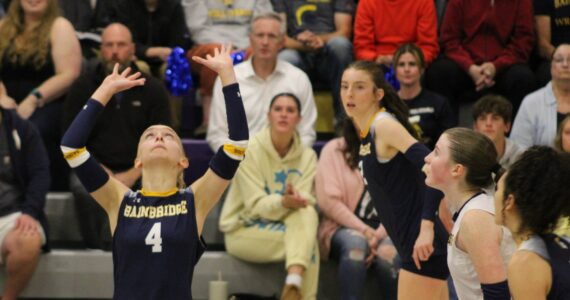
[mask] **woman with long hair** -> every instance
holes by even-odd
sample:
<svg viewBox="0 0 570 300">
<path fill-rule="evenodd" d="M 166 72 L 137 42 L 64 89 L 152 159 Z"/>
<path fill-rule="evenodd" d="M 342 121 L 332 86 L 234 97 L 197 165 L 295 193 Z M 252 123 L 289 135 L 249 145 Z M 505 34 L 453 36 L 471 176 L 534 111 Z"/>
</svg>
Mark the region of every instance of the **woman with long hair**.
<svg viewBox="0 0 570 300">
<path fill-rule="evenodd" d="M 66 159 L 88 191 L 107 213 L 113 237 L 114 299 L 192 299 L 191 285 L 194 268 L 204 250 L 204 246 L 201 236 L 205 220 L 209 212 L 217 203 L 236 171 L 244 155 L 249 135 L 245 113 L 230 54 L 231 47 L 223 47 L 207 59 L 193 58 L 198 63 L 202 63 L 218 73 L 222 82 L 228 115 L 229 137 L 227 142 L 213 157 L 206 173 L 186 189 L 181 176 L 189 164 L 180 139 L 170 127 L 162 125 L 154 125 L 145 130 L 140 139 L 134 166 L 142 170 L 142 190 L 132 191 L 114 177 L 110 177 L 84 147 L 98 115 L 114 94 L 145 83 L 138 73 L 129 75 L 130 67 L 119 74 L 117 63 L 112 74 L 108 75 L 73 122 L 63 137 L 61 149 Z"/>
<path fill-rule="evenodd" d="M 383 299 L 395 299 L 397 274 L 399 267 L 399 260 L 396 249 L 378 219 L 378 215 L 371 200 L 358 166 L 359 160 L 359 136 L 351 120 L 345 119 L 343 126 L 343 136 L 329 141 L 323 148 L 320 154 L 315 182 L 317 201 L 323 217 L 319 227 L 318 236 L 321 255 L 324 259 L 330 258 L 338 262 L 337 280 L 342 299 L 363 299 L 368 268 L 373 269 L 375 276 L 373 281 L 377 283 Z"/>
<path fill-rule="evenodd" d="M 225 243 L 228 253 L 241 259 L 252 262 L 285 262 L 287 274 L 280 299 L 316 299 L 320 261 L 316 239 L 318 217 L 315 208 L 316 201 L 313 191 L 317 160 L 315 152 L 309 147 L 302 145 L 296 128 L 300 121 L 302 108 L 299 100 L 296 95 L 289 93 L 279 93 L 271 99 L 268 114 L 268 126 L 253 137 L 247 152 L 247 156 L 236 175 L 225 199 L 220 220 L 220 228 L 225 234 Z"/>
<path fill-rule="evenodd" d="M 552 233 L 560 217 L 570 215 L 570 201 L 568 201 L 568 184 L 570 180 L 570 155 L 566 153 L 560 153 L 550 148 L 542 146 L 535 146 L 523 153 L 520 158 L 498 181 L 495 197 L 496 223 L 507 227 L 511 232 L 517 246 L 517 250 L 513 255 L 508 265 L 508 281 L 511 294 L 515 300 L 558 299 L 570 299 L 570 240 Z"/>
<path fill-rule="evenodd" d="M 507 282 L 506 266 L 516 247 L 508 230 L 494 223 L 494 214 L 493 197 L 485 192 L 493 185 L 493 174 L 497 174 L 501 168 L 498 162 L 496 149 L 492 141 L 484 135 L 467 128 L 453 128 L 444 132 L 437 142 L 434 150 L 425 159 L 426 184 L 443 192 L 453 217 L 454 222 L 447 248 L 447 262 L 453 281 L 459 299 L 510 299 Z"/>
<path fill-rule="evenodd" d="M 53 182 L 52 186 L 59 188 L 65 188 L 67 182 L 60 182 L 67 169 L 59 151 L 59 144 L 61 137 L 61 130 L 60 123 L 63 101 L 63 96 L 80 73 L 81 63 L 81 49 L 73 27 L 67 20 L 59 15 L 58 0 L 12 0 L 4 17 L 0 22 L 0 81 L 0 102 L 6 108 L 17 109 L 18 114 L 24 119 L 29 119 L 36 125 L 40 132 L 49 155 Z"/>
<path fill-rule="evenodd" d="M 400 46 L 394 55 L 393 62 L 393 66 L 396 77 L 400 84 L 398 95 L 410 109 L 410 123 L 419 131 L 420 139 L 425 145 L 432 149 L 441 134 L 446 130 L 453 127 L 457 124 L 456 118 L 447 99 L 440 95 L 426 89 L 421 86 L 421 77 L 425 71 L 426 64 L 422 50 L 414 44 L 409 43 Z"/>
<path fill-rule="evenodd" d="M 361 142 L 359 153 L 362 159 L 362 170 L 375 207 L 379 215 L 379 219 L 386 229 L 401 257 L 402 267 L 399 272 L 398 291 L 398 299 L 447 299 L 447 291 L 446 280 L 449 274 L 446 262 L 446 247 L 447 233 L 436 215 L 443 194 L 426 186 L 421 169 L 429 149 L 416 140 L 414 131 L 408 120 L 408 109 L 385 80 L 380 67 L 373 62 L 359 61 L 351 64 L 344 72 L 341 83 L 341 97 L 346 113 L 353 121 L 360 133 Z"/>
</svg>

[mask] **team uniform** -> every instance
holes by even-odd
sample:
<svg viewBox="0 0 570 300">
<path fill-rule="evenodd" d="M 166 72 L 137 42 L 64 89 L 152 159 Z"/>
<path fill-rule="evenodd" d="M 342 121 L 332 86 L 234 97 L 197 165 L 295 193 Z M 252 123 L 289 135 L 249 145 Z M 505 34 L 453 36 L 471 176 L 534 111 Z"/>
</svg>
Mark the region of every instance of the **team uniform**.
<svg viewBox="0 0 570 300">
<path fill-rule="evenodd" d="M 447 234 L 443 225 L 437 216 L 434 220 L 434 251 L 428 260 L 421 263 L 421 270 L 417 269 L 413 261 L 412 256 L 414 245 L 419 234 L 427 187 L 424 182 L 425 177 L 419 168 L 401 152 L 388 161 L 379 161 L 377 158 L 374 139 L 375 134 L 374 130 L 376 122 L 383 118 L 396 118 L 389 113 L 380 111 L 375 117 L 366 136 L 362 140 L 360 152 L 363 175 L 367 182 L 368 190 L 373 200 L 380 222 L 384 225 L 402 260 L 402 268 L 410 272 L 430 277 L 445 280 L 449 274 L 446 262 L 446 248 Z"/>
<path fill-rule="evenodd" d="M 489 213 L 495 215 L 494 202 L 494 198 L 482 192 L 477 194 L 467 201 L 463 206 L 454 216 L 454 223 L 448 243 L 447 250 L 448 254 L 447 259 L 448 266 L 451 274 L 457 295 L 460 299 L 484 299 L 482 288 L 476 271 L 469 255 L 457 247 L 455 238 L 460 230 L 462 220 L 466 213 L 472 210 L 481 210 Z M 502 238 L 500 246 L 500 250 L 506 271 L 509 260 L 516 248 L 514 241 L 511 234 L 504 226 L 502 229 Z"/>
<path fill-rule="evenodd" d="M 204 251 L 205 246 L 198 234 L 196 219 L 195 215 L 194 196 L 190 188 L 180 190 L 176 189 L 166 193 L 150 193 L 142 191 L 135 192 L 129 191 L 125 196 L 120 206 L 118 219 L 113 239 L 113 255 L 115 288 L 113 299 L 162 299 L 183 300 L 192 299 L 191 288 L 194 267 Z"/>
<path fill-rule="evenodd" d="M 551 300 L 565 300 L 570 299 L 570 239 L 552 234 L 546 234 L 544 235 L 534 235 L 520 245 L 518 251 L 524 250 L 535 253 L 549 263 L 552 271 L 552 284 L 546 299 Z"/>
</svg>

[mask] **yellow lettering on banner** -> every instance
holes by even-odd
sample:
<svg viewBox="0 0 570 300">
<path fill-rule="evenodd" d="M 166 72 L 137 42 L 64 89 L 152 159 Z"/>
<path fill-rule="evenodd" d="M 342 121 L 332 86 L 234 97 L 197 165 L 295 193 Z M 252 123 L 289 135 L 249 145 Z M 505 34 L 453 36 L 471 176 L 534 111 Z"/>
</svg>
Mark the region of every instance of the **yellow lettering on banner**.
<svg viewBox="0 0 570 300">
<path fill-rule="evenodd" d="M 180 215 L 189 213 L 186 206 L 188 202 L 184 200 L 177 204 L 170 204 L 153 207 L 154 206 L 143 206 L 125 205 L 124 213 L 124 217 L 133 218 L 148 218 L 152 219 L 164 217 Z"/>
</svg>

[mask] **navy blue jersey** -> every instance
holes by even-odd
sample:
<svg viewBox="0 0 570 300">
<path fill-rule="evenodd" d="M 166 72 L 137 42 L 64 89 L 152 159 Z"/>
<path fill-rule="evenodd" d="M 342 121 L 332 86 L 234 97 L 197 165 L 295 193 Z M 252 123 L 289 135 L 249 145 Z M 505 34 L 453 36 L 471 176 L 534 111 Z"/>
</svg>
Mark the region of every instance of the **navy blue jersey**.
<svg viewBox="0 0 570 300">
<path fill-rule="evenodd" d="M 393 242 L 404 263 L 412 261 L 413 248 L 419 233 L 422 217 L 422 210 L 426 186 L 424 182 L 425 177 L 421 171 L 400 152 L 390 160 L 382 163 L 378 161 L 375 147 L 373 125 L 366 137 L 362 139 L 360 150 L 361 164 L 362 171 L 379 218 Z M 447 234 L 437 217 L 435 221 L 434 255 L 445 255 Z"/>
<path fill-rule="evenodd" d="M 192 299 L 191 290 L 191 284 L 194 268 L 204 250 L 204 246 L 197 232 L 194 197 L 192 190 L 188 188 L 183 190 L 174 190 L 168 193 L 161 194 L 140 192 L 128 192 L 121 203 L 118 220 L 113 239 L 113 255 L 115 288 L 113 299 L 166 299 L 173 300 L 182 299 L 186 300 Z"/>
<path fill-rule="evenodd" d="M 570 299 L 570 241 L 553 234 L 541 235 L 545 245 L 549 258 L 548 260 L 552 270 L 552 285 L 549 293 L 547 297 L 548 300 L 566 300 Z"/>
</svg>

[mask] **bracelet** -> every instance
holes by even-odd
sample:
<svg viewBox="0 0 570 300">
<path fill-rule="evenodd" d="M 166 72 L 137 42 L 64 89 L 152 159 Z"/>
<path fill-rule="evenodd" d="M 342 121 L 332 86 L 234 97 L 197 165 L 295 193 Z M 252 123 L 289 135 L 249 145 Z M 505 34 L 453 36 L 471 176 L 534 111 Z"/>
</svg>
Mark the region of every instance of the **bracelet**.
<svg viewBox="0 0 570 300">
<path fill-rule="evenodd" d="M 32 95 L 36 97 L 36 103 L 38 107 L 42 107 L 44 103 L 43 100 L 43 96 L 40 91 L 36 88 L 35 88 L 29 93 Z"/>
</svg>

